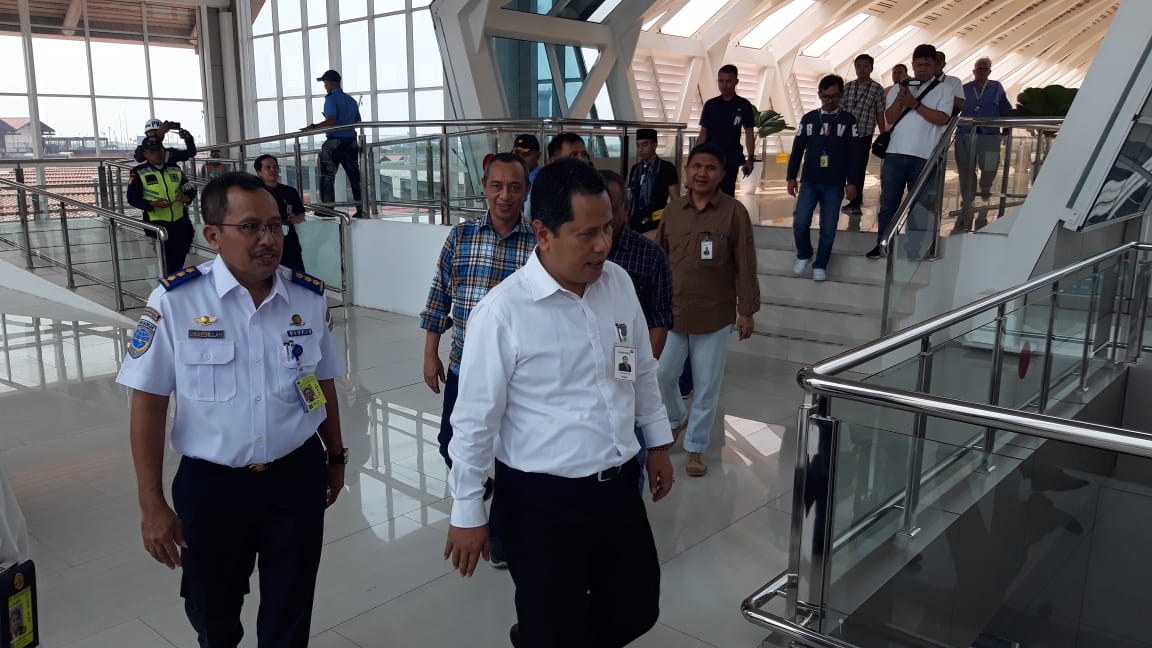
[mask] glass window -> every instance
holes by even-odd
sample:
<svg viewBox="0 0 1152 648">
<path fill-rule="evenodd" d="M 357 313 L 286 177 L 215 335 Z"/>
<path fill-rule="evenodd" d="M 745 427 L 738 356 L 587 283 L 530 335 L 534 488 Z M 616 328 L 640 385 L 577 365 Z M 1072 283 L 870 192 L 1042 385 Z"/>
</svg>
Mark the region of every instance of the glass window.
<svg viewBox="0 0 1152 648">
<path fill-rule="evenodd" d="M 257 101 L 257 107 L 258 129 L 260 137 L 276 135 L 280 134 L 281 130 L 279 124 L 279 102 L 275 100 L 269 101 Z"/>
<path fill-rule="evenodd" d="M 202 99 L 202 86 L 199 56 L 196 50 L 187 45 L 187 41 L 183 41 L 184 45 L 178 47 L 162 45 L 157 45 L 154 38 L 149 46 L 149 61 L 152 73 L 152 91 L 154 97 L 162 97 L 196 99 Z"/>
<path fill-rule="evenodd" d="M 137 44 L 113 43 L 93 41 L 90 46 L 95 93 L 99 95 L 112 95 L 147 96 L 147 88 L 142 86 L 147 70 L 144 47 Z"/>
<path fill-rule="evenodd" d="M 181 123 L 182 128 L 189 131 L 198 143 L 205 143 L 205 110 L 203 102 L 197 101 L 168 101 L 154 100 L 153 104 L 157 118 Z"/>
<path fill-rule="evenodd" d="M 37 91 L 42 94 L 55 94 L 90 95 L 87 71 L 87 54 L 84 42 L 79 40 L 70 40 L 33 38 L 32 41 Z M 141 78 L 139 94 L 146 95 L 146 85 Z"/>
<path fill-rule="evenodd" d="M 272 0 L 258 0 L 252 4 L 254 5 L 253 10 L 255 13 L 253 21 L 253 36 L 259 36 L 269 34 L 273 32 L 272 7 Z"/>
<path fill-rule="evenodd" d="M 106 141 L 101 143 L 101 149 L 116 149 L 128 151 L 133 150 L 144 133 L 144 123 L 152 117 L 147 99 L 103 99 L 97 98 L 95 102 L 98 135 Z M 161 114 L 160 118 L 176 119 Z"/>
<path fill-rule="evenodd" d="M 92 100 L 88 97 L 79 98 L 73 97 L 38 97 L 38 107 L 41 123 L 53 132 L 44 134 L 45 137 L 66 138 L 76 137 L 81 138 L 85 137 L 92 138 L 95 134 L 92 122 Z M 46 141 L 44 153 L 51 154 L 70 151 L 71 147 L 64 144 L 49 146 Z"/>
<path fill-rule="evenodd" d="M 615 118 L 609 92 L 606 83 L 601 89 L 595 101 L 594 112 L 589 117 L 601 120 L 614 120 Z"/>
<path fill-rule="evenodd" d="M 309 123 L 306 114 L 306 99 L 291 99 L 282 101 L 284 117 L 284 128 L 285 132 L 291 132 L 303 127 Z"/>
<path fill-rule="evenodd" d="M 22 40 L 20 36 L 6 35 L 0 35 L 0 60 L 4 61 L 13 69 L 20 73 L 4 76 L 3 92 L 22 93 L 27 91 L 22 45 Z"/>
<path fill-rule="evenodd" d="M 308 30 L 309 63 L 310 69 L 306 81 L 313 94 L 325 94 L 322 85 L 315 80 L 330 68 L 329 61 L 327 27 Z"/>
<path fill-rule="evenodd" d="M 327 4 L 325 0 L 307 0 L 307 4 L 306 8 L 307 14 L 307 26 L 325 25 L 327 22 Z"/>
<path fill-rule="evenodd" d="M 443 67 L 438 43 L 429 10 L 412 13 L 412 33 L 414 72 L 414 87 L 438 87 L 444 85 Z"/>
<path fill-rule="evenodd" d="M 417 120 L 440 120 L 444 119 L 445 110 L 444 103 L 444 94 L 442 90 L 425 90 L 415 92 L 415 115 Z"/>
<path fill-rule="evenodd" d="M 405 8 L 405 4 L 404 0 L 374 0 L 373 10 L 376 15 L 399 11 L 403 11 Z"/>
<path fill-rule="evenodd" d="M 339 5 L 339 20 L 342 21 L 353 19 L 366 17 L 368 14 L 368 0 L 340 0 Z"/>
<path fill-rule="evenodd" d="M 785 29 L 801 15 L 815 4 L 814 0 L 793 0 L 789 4 L 773 12 L 767 16 L 738 42 L 740 46 L 758 49 L 762 48 Z M 663 32 L 668 33 L 666 28 Z"/>
<path fill-rule="evenodd" d="M 276 0 L 276 6 L 278 14 L 278 30 L 281 32 L 301 28 L 301 11 L 300 0 Z"/>
<path fill-rule="evenodd" d="M 403 89 L 409 87 L 407 69 L 407 46 L 401 47 L 400 43 L 407 43 L 406 17 L 402 14 L 375 19 L 376 63 L 377 90 Z"/>
<path fill-rule="evenodd" d="M 377 103 L 377 121 L 402 121 L 410 119 L 408 96 L 408 92 L 393 92 L 391 93 L 379 93 L 376 95 Z"/>
<path fill-rule="evenodd" d="M 274 46 L 272 36 L 253 39 L 254 60 L 255 64 L 256 90 L 257 98 L 277 97 L 276 78 L 276 68 Z"/>
<path fill-rule="evenodd" d="M 429 6 L 432 0 L 412 0 L 412 8 L 419 8 Z"/>
<path fill-rule="evenodd" d="M 371 88 L 371 81 L 369 59 L 365 50 L 368 40 L 368 21 L 357 21 L 357 22 L 342 24 L 340 28 L 341 50 L 341 57 L 343 69 L 339 70 L 342 76 L 342 87 L 346 92 L 363 91 Z"/>
<path fill-rule="evenodd" d="M 288 34 L 280 35 L 280 49 L 281 55 L 280 60 L 282 91 L 282 96 L 301 96 L 305 94 L 308 79 L 304 68 L 303 37 L 301 32 L 295 32 Z"/>
<path fill-rule="evenodd" d="M 714 0 L 689 0 L 678 12 L 669 19 L 661 29 L 662 33 L 676 36 L 687 37 L 693 35 L 705 24 L 714 17 L 717 12 L 727 3 Z"/>
</svg>

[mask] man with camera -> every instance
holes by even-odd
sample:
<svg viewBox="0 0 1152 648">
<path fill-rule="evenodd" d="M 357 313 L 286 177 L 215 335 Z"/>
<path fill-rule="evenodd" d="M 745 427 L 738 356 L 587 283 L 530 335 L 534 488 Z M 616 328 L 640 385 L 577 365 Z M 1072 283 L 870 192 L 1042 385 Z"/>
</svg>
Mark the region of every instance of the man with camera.
<svg viewBox="0 0 1152 648">
<path fill-rule="evenodd" d="M 153 118 L 146 122 L 145 129 L 145 141 L 151 138 L 162 142 L 166 134 L 172 130 L 176 130 L 185 144 L 185 149 L 165 148 L 166 156 L 165 160 L 167 164 L 176 164 L 194 158 L 197 152 L 194 139 L 191 133 L 183 128 L 179 122 L 163 121 Z M 143 164 L 146 160 L 144 143 L 141 143 L 135 150 L 133 156 L 136 162 Z"/>
<path fill-rule="evenodd" d="M 901 203 L 905 190 L 910 190 L 926 167 L 930 156 L 951 117 L 954 95 L 935 78 L 937 62 L 935 48 L 927 43 L 916 47 L 913 54 L 913 77 L 903 81 L 889 91 L 886 102 L 885 120 L 891 125 L 891 137 L 881 171 L 881 193 L 878 217 L 878 244 L 865 256 L 874 260 L 881 256 L 879 243 Z M 910 258 L 919 258 L 925 255 L 924 240 L 933 228 L 931 210 L 938 184 L 929 180 L 919 203 L 913 206 L 908 222 L 905 251 Z"/>
</svg>

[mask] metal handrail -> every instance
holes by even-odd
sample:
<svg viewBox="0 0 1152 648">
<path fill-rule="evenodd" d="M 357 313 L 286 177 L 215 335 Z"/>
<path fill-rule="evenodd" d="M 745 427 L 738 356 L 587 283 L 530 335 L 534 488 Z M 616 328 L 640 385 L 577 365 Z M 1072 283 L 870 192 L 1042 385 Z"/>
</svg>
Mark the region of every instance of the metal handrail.
<svg viewBox="0 0 1152 648">
<path fill-rule="evenodd" d="M 51 202 L 59 202 L 91 212 L 95 215 L 107 221 L 115 222 L 117 225 L 144 233 L 153 233 L 161 241 L 166 241 L 168 237 L 166 229 L 138 220 L 129 218 L 119 213 L 94 205 L 82 202 L 62 195 L 0 178 L 0 187 L 6 187 L 18 191 L 23 191 L 48 198 Z"/>
</svg>

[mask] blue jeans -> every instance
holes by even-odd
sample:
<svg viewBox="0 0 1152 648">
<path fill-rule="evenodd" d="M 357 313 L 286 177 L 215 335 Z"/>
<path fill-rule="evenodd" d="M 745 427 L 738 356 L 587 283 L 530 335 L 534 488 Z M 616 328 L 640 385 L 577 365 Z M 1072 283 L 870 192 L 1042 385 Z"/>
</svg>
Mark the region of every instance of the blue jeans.
<svg viewBox="0 0 1152 648">
<path fill-rule="evenodd" d="M 818 269 L 826 269 L 829 261 L 837 229 L 840 207 L 845 191 L 844 186 L 824 185 L 802 182 L 800 186 L 795 209 L 793 227 L 797 258 L 806 260 L 813 257 L 810 228 L 815 210 L 818 204 L 820 208 L 819 233 L 819 241 L 813 268 Z"/>
<path fill-rule="evenodd" d="M 906 191 L 910 191 L 919 177 L 925 170 L 927 159 L 901 154 L 888 154 L 883 163 L 881 171 L 881 193 L 878 217 L 878 242 L 896 214 Z M 920 258 L 927 252 L 925 241 L 933 228 L 933 220 L 931 211 L 934 207 L 936 193 L 938 189 L 936 182 L 930 180 L 927 184 L 919 202 L 913 206 L 907 222 L 907 230 L 905 240 L 905 252 L 909 257 Z"/>
<path fill-rule="evenodd" d="M 667 342 L 659 361 L 658 378 L 662 397 L 672 428 L 678 427 L 687 419 L 688 425 L 683 446 L 686 451 L 700 453 L 707 449 L 713 424 L 716 416 L 719 396 L 727 360 L 727 342 L 733 327 L 728 325 L 713 333 L 701 334 L 688 334 L 669 332 Z M 695 384 L 695 395 L 690 413 L 687 409 L 678 389 L 678 380 L 689 352 Z"/>
</svg>

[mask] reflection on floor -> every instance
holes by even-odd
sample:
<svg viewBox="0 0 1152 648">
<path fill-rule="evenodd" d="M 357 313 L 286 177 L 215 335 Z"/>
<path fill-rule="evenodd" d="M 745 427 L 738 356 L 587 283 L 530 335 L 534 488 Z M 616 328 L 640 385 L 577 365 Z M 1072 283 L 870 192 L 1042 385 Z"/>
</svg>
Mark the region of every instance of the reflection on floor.
<svg viewBox="0 0 1152 648">
<path fill-rule="evenodd" d="M 156 563 L 141 549 L 135 481 L 128 449 L 128 394 L 113 381 L 126 342 L 122 332 L 88 325 L 3 316 L 0 396 L 5 432 L 0 437 L 0 466 L 18 497 L 28 521 L 41 578 L 43 645 L 51 647 L 124 648 L 195 647 L 178 593 L 179 576 Z M 435 448 L 441 401 L 421 383 L 422 334 L 413 318 L 353 308 L 346 315 L 333 311 L 348 347 L 349 373 L 339 381 L 344 437 L 353 458 L 346 491 L 328 515 L 311 645 L 322 648 L 467 645 L 482 648 L 507 646 L 507 627 L 513 622 L 512 585 L 508 574 L 484 566 L 472 580 L 462 581 L 441 557 L 450 505 L 445 468 Z M 799 365 L 734 354 L 729 363 L 707 478 L 678 480 L 670 497 L 648 507 L 663 567 L 662 614 L 658 627 L 634 645 L 666 648 L 755 647 L 766 634 L 740 618 L 739 601 L 783 568 L 788 535 L 790 459 L 794 451 L 795 409 L 802 396 L 793 379 Z M 254 646 L 255 593 L 245 608 L 246 646 Z M 672 460 L 682 476 L 685 455 L 677 449 Z M 168 453 L 165 476 L 170 480 L 177 457 Z"/>
</svg>

